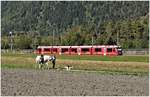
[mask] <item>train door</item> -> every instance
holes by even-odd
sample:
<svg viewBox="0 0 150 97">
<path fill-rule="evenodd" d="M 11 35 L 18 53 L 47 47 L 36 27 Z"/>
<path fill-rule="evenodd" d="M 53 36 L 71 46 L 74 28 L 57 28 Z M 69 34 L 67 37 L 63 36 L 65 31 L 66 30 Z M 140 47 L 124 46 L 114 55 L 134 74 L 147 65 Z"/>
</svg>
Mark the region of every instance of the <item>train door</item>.
<svg viewBox="0 0 150 97">
<path fill-rule="evenodd" d="M 103 55 L 106 56 L 106 47 L 104 47 L 103 50 Z"/>
</svg>

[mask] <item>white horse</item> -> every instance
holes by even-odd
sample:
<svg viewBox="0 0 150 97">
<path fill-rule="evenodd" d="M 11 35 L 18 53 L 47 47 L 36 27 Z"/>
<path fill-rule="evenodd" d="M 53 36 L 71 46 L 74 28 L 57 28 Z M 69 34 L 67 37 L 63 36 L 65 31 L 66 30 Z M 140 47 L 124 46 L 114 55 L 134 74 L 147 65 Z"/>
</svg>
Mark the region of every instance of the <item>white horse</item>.
<svg viewBox="0 0 150 97">
<path fill-rule="evenodd" d="M 45 64 L 47 67 L 48 68 L 48 63 L 49 61 L 52 61 L 52 63 L 53 63 L 53 61 L 55 61 L 56 59 L 54 56 L 48 56 L 48 55 L 45 55 L 43 57 L 44 58 L 44 63 L 41 62 L 41 56 L 38 56 L 36 57 L 36 62 L 39 65 L 39 70 L 42 67 L 42 65 L 44 65 Z M 52 64 L 55 65 L 55 64 Z M 54 66 L 53 67 L 54 67 Z"/>
</svg>

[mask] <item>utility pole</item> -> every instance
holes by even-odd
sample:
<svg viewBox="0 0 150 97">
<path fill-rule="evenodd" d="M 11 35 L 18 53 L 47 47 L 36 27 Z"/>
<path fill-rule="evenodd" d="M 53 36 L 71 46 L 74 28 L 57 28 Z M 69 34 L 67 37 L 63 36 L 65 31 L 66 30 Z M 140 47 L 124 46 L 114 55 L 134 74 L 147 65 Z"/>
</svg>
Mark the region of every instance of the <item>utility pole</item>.
<svg viewBox="0 0 150 97">
<path fill-rule="evenodd" d="M 12 36 L 12 32 L 9 32 L 10 42 L 10 46 L 11 52 L 13 49 L 13 41 Z"/>
<path fill-rule="evenodd" d="M 117 45 L 119 45 L 119 32 L 117 32 Z"/>
<path fill-rule="evenodd" d="M 60 43 L 62 46 L 62 35 L 60 33 Z"/>
<path fill-rule="evenodd" d="M 52 47 L 54 44 L 54 30 L 53 33 L 53 40 Z"/>
<path fill-rule="evenodd" d="M 53 32 L 53 36 L 52 43 L 52 47 L 51 54 L 53 54 L 53 50 L 54 42 L 54 29 Z"/>
<path fill-rule="evenodd" d="M 92 36 L 92 47 L 93 45 L 93 40 L 94 38 L 92 34 Z"/>
</svg>

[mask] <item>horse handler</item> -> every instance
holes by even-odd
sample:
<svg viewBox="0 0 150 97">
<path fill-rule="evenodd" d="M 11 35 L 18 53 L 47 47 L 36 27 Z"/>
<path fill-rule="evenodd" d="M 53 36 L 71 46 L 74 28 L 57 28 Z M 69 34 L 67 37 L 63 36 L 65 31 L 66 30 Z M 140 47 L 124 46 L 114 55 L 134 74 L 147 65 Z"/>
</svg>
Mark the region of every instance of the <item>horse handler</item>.
<svg viewBox="0 0 150 97">
<path fill-rule="evenodd" d="M 52 59 L 53 69 L 55 68 L 56 58 L 55 54 L 53 57 L 52 55 Z"/>
<path fill-rule="evenodd" d="M 41 54 L 40 61 L 41 64 L 44 64 L 44 56 L 45 55 Z"/>
</svg>

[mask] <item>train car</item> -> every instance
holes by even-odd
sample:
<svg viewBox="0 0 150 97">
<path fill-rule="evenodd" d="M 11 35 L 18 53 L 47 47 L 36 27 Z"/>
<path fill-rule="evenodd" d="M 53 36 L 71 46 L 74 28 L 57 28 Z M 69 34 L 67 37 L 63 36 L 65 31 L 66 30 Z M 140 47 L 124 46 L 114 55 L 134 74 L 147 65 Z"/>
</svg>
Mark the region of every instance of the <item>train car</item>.
<svg viewBox="0 0 150 97">
<path fill-rule="evenodd" d="M 103 56 L 110 55 L 114 55 L 114 56 L 118 55 L 122 55 L 122 50 L 120 46 L 114 45 L 96 45 L 92 46 L 88 45 L 90 46 L 39 46 L 35 52 L 37 54 L 51 54 L 66 55 L 105 55 Z"/>
</svg>

